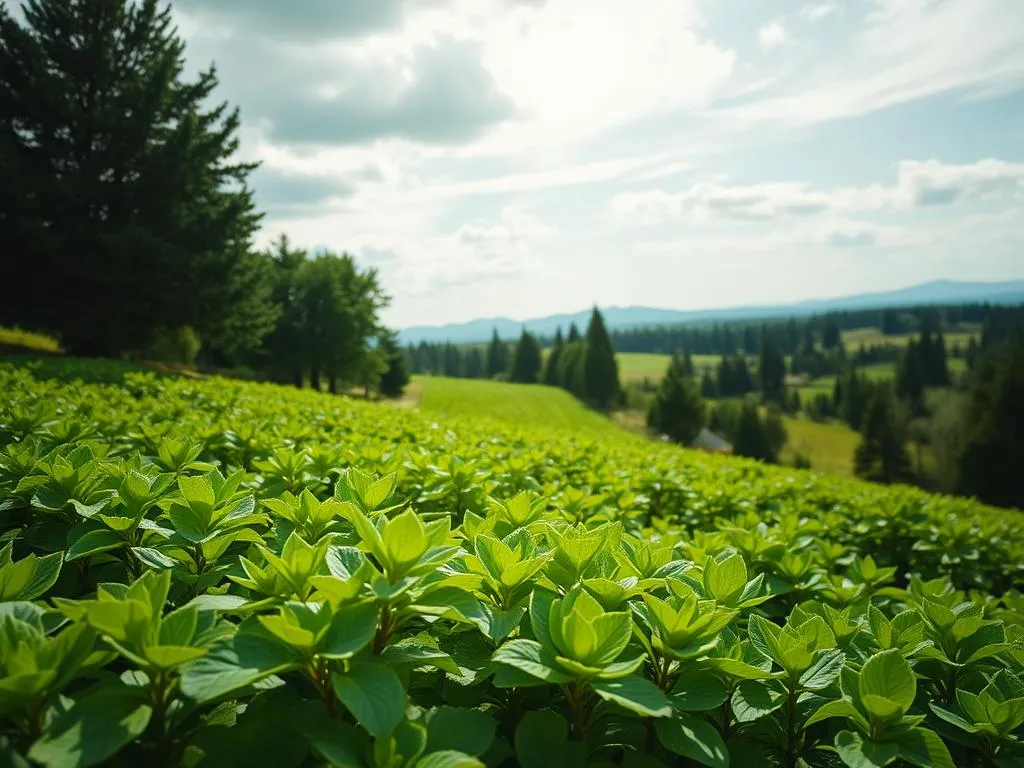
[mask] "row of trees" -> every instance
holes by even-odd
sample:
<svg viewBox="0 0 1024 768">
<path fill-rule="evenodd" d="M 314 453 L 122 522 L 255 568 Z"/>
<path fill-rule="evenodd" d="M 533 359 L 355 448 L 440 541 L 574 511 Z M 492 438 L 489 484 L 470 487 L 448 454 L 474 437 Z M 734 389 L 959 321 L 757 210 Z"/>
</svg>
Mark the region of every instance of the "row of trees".
<svg viewBox="0 0 1024 768">
<path fill-rule="evenodd" d="M 710 409 L 693 374 L 692 364 L 685 355 L 674 355 L 667 371 L 658 388 L 647 414 L 647 426 L 673 441 L 685 445 L 690 445 L 706 425 L 729 440 L 734 454 L 776 463 L 788 437 L 779 407 L 773 403 L 763 406 L 753 397 L 746 397 L 740 402 L 720 402 Z"/>
<path fill-rule="evenodd" d="M 262 217 L 247 181 L 257 165 L 238 161 L 239 111 L 214 98 L 219 83 L 213 67 L 186 77 L 185 44 L 176 32 L 169 5 L 155 0 L 84 2 L 37 0 L 24 5 L 22 21 L 0 3 L 0 177 L 0 226 L 4 239 L 8 291 L 0 305 L 0 322 L 53 334 L 72 355 L 113 357 L 167 354 L 191 358 L 200 347 L 204 361 L 220 366 L 248 366 L 260 374 L 337 389 L 342 382 L 374 387 L 382 377 L 392 391 L 403 379 L 394 338 L 380 323 L 379 312 L 388 302 L 374 270 L 360 270 L 350 256 L 325 253 L 313 257 L 283 241 L 265 253 L 252 247 Z"/>
<path fill-rule="evenodd" d="M 953 305 L 843 311 L 800 318 L 792 317 L 768 322 L 745 320 L 700 324 L 647 326 L 613 331 L 612 336 L 616 348 L 621 352 L 641 352 L 669 354 L 686 349 L 694 354 L 731 355 L 740 353 L 752 356 L 759 354 L 761 339 L 767 325 L 785 356 L 794 356 L 813 346 L 818 346 L 826 352 L 840 349 L 842 331 L 864 328 L 881 328 L 885 335 L 916 333 L 926 328 L 946 327 L 963 323 L 987 324 L 995 319 L 1004 324 L 1006 314 L 1018 313 L 1022 310 L 984 304 Z"/>
<path fill-rule="evenodd" d="M 545 360 L 539 339 L 524 328 L 517 343 L 512 346 L 501 339 L 495 329 L 489 344 L 483 349 L 478 345 L 460 347 L 450 343 L 436 344 L 420 343 L 407 349 L 405 354 L 412 372 L 417 373 L 472 378 L 500 378 L 519 383 L 540 383 L 563 388 L 593 407 L 603 410 L 611 408 L 618 399 L 620 388 L 615 351 L 599 310 L 595 306 L 585 333 L 581 335 L 575 323 L 571 325 L 566 337 L 559 328 Z"/>
</svg>

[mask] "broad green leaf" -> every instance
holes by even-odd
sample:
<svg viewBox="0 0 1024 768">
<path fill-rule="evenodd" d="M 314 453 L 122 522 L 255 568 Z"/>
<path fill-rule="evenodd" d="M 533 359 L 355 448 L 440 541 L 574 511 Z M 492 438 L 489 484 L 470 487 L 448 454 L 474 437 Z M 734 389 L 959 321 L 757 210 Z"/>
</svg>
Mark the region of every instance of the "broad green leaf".
<svg viewBox="0 0 1024 768">
<path fill-rule="evenodd" d="M 894 739 L 899 748 L 899 757 L 906 762 L 921 768 L 956 768 L 948 749 L 940 737 L 933 731 L 922 728 L 915 728 L 909 731 L 898 733 Z"/>
<path fill-rule="evenodd" d="M 730 761 L 729 753 L 718 731 L 708 722 L 694 715 L 682 713 L 670 719 L 655 720 L 655 729 L 659 740 L 666 749 L 712 768 L 728 768 Z"/>
<path fill-rule="evenodd" d="M 515 752 L 519 765 L 540 768 L 583 768 L 586 764 L 586 752 L 583 743 L 568 740 L 568 727 L 565 720 L 558 714 L 549 710 L 528 711 L 520 721 L 516 729 L 514 739 Z"/>
<path fill-rule="evenodd" d="M 523 639 L 515 639 L 505 643 L 494 653 L 493 662 L 513 667 L 533 677 L 548 683 L 568 683 L 574 678 L 560 670 L 553 654 L 535 641 Z"/>
<path fill-rule="evenodd" d="M 30 749 L 28 756 L 50 768 L 85 768 L 102 762 L 117 753 L 120 749 L 143 733 L 152 715 L 152 708 L 140 697 L 139 690 L 125 687 L 106 687 L 84 695 L 69 709 L 57 717 L 44 734 Z"/>
<path fill-rule="evenodd" d="M 337 659 L 349 658 L 368 645 L 376 635 L 379 610 L 375 604 L 367 602 L 361 604 L 340 606 L 335 612 L 326 634 L 318 645 L 318 653 L 326 658 Z"/>
<path fill-rule="evenodd" d="M 773 712 L 778 709 L 784 704 L 786 696 L 777 684 L 769 681 L 747 680 L 740 683 L 732 695 L 731 704 L 734 715 L 739 722 L 752 722 Z"/>
<path fill-rule="evenodd" d="M 63 559 L 63 553 L 57 552 L 37 559 L 30 555 L 27 559 L 32 558 L 34 565 L 32 574 L 28 582 L 16 597 L 8 597 L 3 595 L 5 590 L 0 586 L 0 600 L 35 600 L 47 592 L 56 582 L 60 572 Z"/>
<path fill-rule="evenodd" d="M 209 650 L 207 655 L 183 667 L 181 673 L 181 688 L 183 693 L 199 703 L 207 702 L 243 688 L 272 675 L 279 674 L 299 666 L 301 659 L 297 653 L 262 631 L 243 626 L 235 636 L 216 642 Z"/>
<path fill-rule="evenodd" d="M 728 696 L 728 688 L 725 682 L 717 675 L 707 670 L 698 670 L 691 672 L 683 672 L 669 694 L 672 705 L 676 710 L 697 712 L 711 710 L 721 706 Z"/>
<path fill-rule="evenodd" d="M 591 681 L 591 687 L 603 698 L 642 715 L 659 718 L 669 717 L 673 713 L 668 699 L 662 691 L 648 679 L 634 675 L 610 680 L 599 679 Z"/>
<path fill-rule="evenodd" d="M 836 752 L 844 764 L 852 768 L 882 768 L 895 760 L 899 754 L 899 746 L 892 742 L 874 742 L 866 740 L 860 733 L 849 731 L 842 731 L 837 734 L 835 741 Z"/>
<path fill-rule="evenodd" d="M 484 763 L 472 756 L 453 750 L 445 750 L 428 754 L 420 758 L 413 764 L 413 768 L 484 768 Z"/>
<path fill-rule="evenodd" d="M 906 712 L 913 703 L 916 692 L 916 681 L 914 673 L 909 664 L 898 649 L 891 649 L 874 655 L 864 663 L 859 676 L 859 693 L 866 706 L 870 707 L 867 701 L 868 696 L 877 697 L 891 701 L 899 714 Z"/>
<path fill-rule="evenodd" d="M 714 558 L 709 558 L 705 566 L 703 577 L 704 585 L 709 595 L 722 603 L 729 603 L 743 592 L 747 582 L 747 571 L 742 556 L 738 553 L 734 553 L 720 562 Z"/>
<path fill-rule="evenodd" d="M 428 735 L 427 750 L 431 752 L 446 750 L 458 751 L 470 756 L 479 757 L 486 752 L 494 740 L 496 728 L 496 722 L 492 717 L 480 711 L 443 706 L 428 713 L 426 718 Z"/>
<path fill-rule="evenodd" d="M 812 665 L 799 679 L 800 686 L 806 689 L 816 691 L 826 688 L 838 679 L 846 657 L 843 652 L 837 649 L 822 653 Z"/>
<path fill-rule="evenodd" d="M 70 544 L 65 557 L 68 562 L 126 546 L 125 540 L 115 532 L 105 529 L 98 529 L 87 532 Z"/>
<path fill-rule="evenodd" d="M 334 690 L 339 699 L 365 729 L 378 738 L 392 731 L 403 718 L 406 701 L 405 691 L 397 675 L 387 664 L 380 662 L 352 662 L 347 671 L 335 674 L 332 678 Z"/>
</svg>

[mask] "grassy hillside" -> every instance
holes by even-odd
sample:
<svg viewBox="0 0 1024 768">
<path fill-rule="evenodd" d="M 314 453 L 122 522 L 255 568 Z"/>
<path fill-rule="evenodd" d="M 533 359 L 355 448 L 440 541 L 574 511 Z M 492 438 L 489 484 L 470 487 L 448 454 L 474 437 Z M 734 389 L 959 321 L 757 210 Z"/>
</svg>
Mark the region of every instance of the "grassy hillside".
<svg viewBox="0 0 1024 768">
<path fill-rule="evenodd" d="M 525 427 L 531 426 L 570 430 L 589 437 L 634 440 L 636 436 L 621 428 L 608 418 L 587 408 L 570 394 L 561 389 L 539 385 L 524 385 L 493 381 L 424 376 L 415 376 L 409 394 L 423 411 L 442 417 L 490 418 Z"/>
</svg>

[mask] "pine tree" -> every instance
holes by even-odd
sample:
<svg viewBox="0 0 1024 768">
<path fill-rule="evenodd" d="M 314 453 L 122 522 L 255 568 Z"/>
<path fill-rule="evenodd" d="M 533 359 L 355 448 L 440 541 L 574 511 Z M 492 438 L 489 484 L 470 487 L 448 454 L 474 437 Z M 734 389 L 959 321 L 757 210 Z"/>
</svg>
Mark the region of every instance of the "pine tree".
<svg viewBox="0 0 1024 768">
<path fill-rule="evenodd" d="M 541 350 L 537 339 L 524 328 L 515 349 L 509 375 L 509 381 L 520 383 L 536 383 L 541 372 Z"/>
<path fill-rule="evenodd" d="M 911 461 L 906 449 L 902 426 L 899 422 L 895 400 L 891 389 L 886 381 L 875 386 L 873 396 L 867 408 L 861 433 L 861 440 L 854 454 L 855 473 L 861 478 L 890 484 L 910 480 L 912 476 Z"/>
<path fill-rule="evenodd" d="M 507 345 L 499 338 L 497 329 L 494 329 L 491 341 L 487 351 L 485 371 L 486 377 L 492 379 L 507 372 L 508 368 L 508 352 Z"/>
<path fill-rule="evenodd" d="M 685 375 L 692 378 L 695 374 L 695 367 L 689 349 L 684 350 L 683 364 Z"/>
<path fill-rule="evenodd" d="M 472 346 L 467 349 L 463 355 L 463 361 L 462 376 L 466 378 L 475 379 L 483 377 L 484 373 L 484 363 L 480 348 L 476 346 Z"/>
<path fill-rule="evenodd" d="M 648 425 L 678 443 L 688 445 L 695 438 L 706 423 L 706 411 L 704 402 L 699 389 L 693 377 L 687 375 L 684 360 L 678 355 L 674 355 L 665 376 L 660 384 L 654 400 L 648 413 Z"/>
<path fill-rule="evenodd" d="M 567 343 L 573 343 L 581 341 L 582 339 L 581 335 L 574 321 L 570 325 L 567 339 Z"/>
<path fill-rule="evenodd" d="M 782 402 L 785 394 L 785 360 L 775 340 L 774 334 L 766 325 L 762 331 L 761 348 L 759 374 L 762 393 L 765 401 Z"/>
<path fill-rule="evenodd" d="M 604 324 L 603 317 L 595 306 L 588 326 L 586 335 L 585 376 L 585 389 L 586 399 L 596 407 L 605 411 L 611 407 L 620 388 L 618 376 L 618 369 L 613 346 Z"/>
<path fill-rule="evenodd" d="M 760 417 L 758 404 L 753 398 L 746 398 L 740 409 L 733 437 L 733 454 L 766 461 L 772 460 L 772 454 L 767 435 Z"/>
<path fill-rule="evenodd" d="M 384 354 L 384 358 L 388 366 L 386 370 L 381 374 L 378 386 L 380 394 L 389 397 L 397 397 L 401 395 L 410 379 L 405 357 L 402 353 L 396 332 L 384 331 L 379 338 L 379 347 Z"/>
<path fill-rule="evenodd" d="M 1024 454 L 1024 333 L 989 349 L 979 358 L 970 379 L 965 424 L 965 440 L 957 464 L 956 486 L 959 492 L 975 496 L 987 503 L 1002 506 L 1024 508 L 1024 485 L 1021 481 L 1021 458 Z"/>
<path fill-rule="evenodd" d="M 715 380 L 708 369 L 705 369 L 702 376 L 701 385 L 701 394 L 703 398 L 713 399 L 718 397 L 718 392 Z"/>
<path fill-rule="evenodd" d="M 948 365 L 946 345 L 943 333 L 939 330 L 933 343 L 932 358 L 929 368 L 929 381 L 930 385 L 938 387 L 945 387 L 950 385 L 951 381 Z"/>
<path fill-rule="evenodd" d="M 449 377 L 457 377 L 461 376 L 463 367 L 462 358 L 462 354 L 459 348 L 449 342 L 444 345 L 443 360 L 443 375 Z"/>
<path fill-rule="evenodd" d="M 586 345 L 582 340 L 565 344 L 559 363 L 559 385 L 578 398 L 583 399 L 586 394 L 585 371 Z"/>
<path fill-rule="evenodd" d="M 912 339 L 908 344 L 897 369 L 896 384 L 896 395 L 902 400 L 914 415 L 924 412 L 924 393 L 926 372 L 922 355 L 922 348 Z"/>
<path fill-rule="evenodd" d="M 827 350 L 832 350 L 839 346 L 841 339 L 841 333 L 836 319 L 831 315 L 826 321 L 823 331 L 822 342 L 822 346 Z"/>
<path fill-rule="evenodd" d="M 67 350 L 85 356 L 111 356 L 144 349 L 157 331 L 189 325 L 224 347 L 254 348 L 272 325 L 233 317 L 239 313 L 264 313 L 244 287 L 249 278 L 244 261 L 259 223 L 247 177 L 256 166 L 236 161 L 240 116 L 225 104 L 211 103 L 219 81 L 212 66 L 189 81 L 185 76 L 184 44 L 176 31 L 169 6 L 154 0 L 35 0 L 24 5 L 22 22 L 0 5 L 0 175 L 5 180 L 0 197 L 0 224 L 5 252 L 19 256 L 5 263 L 5 284 L 19 288 L 5 292 L 3 318 L 58 335 Z"/>
<path fill-rule="evenodd" d="M 851 367 L 847 371 L 840 386 L 841 400 L 838 409 L 841 418 L 853 429 L 859 431 L 863 422 L 864 415 L 874 392 L 874 387 L 868 379 L 857 372 L 855 368 Z"/>
<path fill-rule="evenodd" d="M 542 378 L 543 383 L 550 386 L 558 386 L 560 381 L 559 376 L 559 370 L 561 363 L 561 357 L 564 350 L 565 344 L 563 339 L 561 327 L 559 327 L 556 332 L 554 342 L 545 362 Z"/>
</svg>

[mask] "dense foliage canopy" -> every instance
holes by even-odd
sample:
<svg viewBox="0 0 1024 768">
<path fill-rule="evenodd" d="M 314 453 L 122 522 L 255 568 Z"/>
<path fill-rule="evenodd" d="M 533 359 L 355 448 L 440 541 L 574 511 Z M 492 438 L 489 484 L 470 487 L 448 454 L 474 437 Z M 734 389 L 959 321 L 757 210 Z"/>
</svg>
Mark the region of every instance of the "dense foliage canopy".
<svg viewBox="0 0 1024 768">
<path fill-rule="evenodd" d="M 416 412 L 274 385 L 163 378 L 90 363 L 74 371 L 119 384 L 38 381 L 25 371 L 0 368 L 0 512 L 5 545 L 0 552 L 0 750 L 9 762 L 52 766 L 121 765 L 556 766 L 611 765 L 882 765 L 898 760 L 917 766 L 1010 765 L 1022 758 L 1024 611 L 1016 586 L 1024 575 L 1024 527 L 1020 514 L 898 487 L 882 487 L 628 440 L 595 442 L 552 430 L 522 429 L 487 420 L 438 423 Z"/>
</svg>

